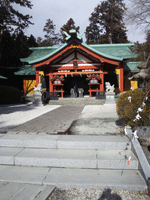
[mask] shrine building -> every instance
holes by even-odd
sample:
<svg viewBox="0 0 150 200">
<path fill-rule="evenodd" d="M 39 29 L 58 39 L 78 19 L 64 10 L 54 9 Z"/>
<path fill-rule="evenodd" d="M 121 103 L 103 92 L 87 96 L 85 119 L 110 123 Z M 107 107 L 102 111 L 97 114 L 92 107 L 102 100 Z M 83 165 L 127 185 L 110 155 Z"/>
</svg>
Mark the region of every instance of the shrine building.
<svg viewBox="0 0 150 200">
<path fill-rule="evenodd" d="M 134 44 L 129 43 L 119 44 L 98 44 L 88 45 L 82 41 L 81 35 L 77 35 L 76 30 L 71 30 L 69 34 L 66 33 L 66 41 L 62 46 L 34 47 L 30 48 L 30 50 L 33 51 L 27 58 L 20 59 L 23 63 L 23 67 L 18 72 L 14 73 L 23 77 L 23 88 L 25 94 L 33 94 L 34 86 L 38 86 L 38 83 L 42 83 L 42 91 L 57 92 L 60 97 L 70 96 L 70 92 L 76 83 L 78 87 L 84 89 L 84 95 L 95 96 L 97 91 L 105 91 L 105 82 L 110 82 L 110 84 L 115 86 L 115 93 L 122 93 L 125 91 L 130 90 L 130 88 L 136 89 L 138 86 L 138 81 L 129 81 L 128 78 L 139 70 L 137 68 L 138 62 L 126 62 L 127 60 L 136 56 L 130 49 Z"/>
</svg>

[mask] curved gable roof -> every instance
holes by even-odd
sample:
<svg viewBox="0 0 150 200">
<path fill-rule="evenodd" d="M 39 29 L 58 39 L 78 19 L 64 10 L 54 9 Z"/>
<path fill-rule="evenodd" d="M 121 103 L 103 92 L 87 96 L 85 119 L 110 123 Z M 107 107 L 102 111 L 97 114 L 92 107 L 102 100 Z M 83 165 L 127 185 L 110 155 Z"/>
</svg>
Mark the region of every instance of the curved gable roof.
<svg viewBox="0 0 150 200">
<path fill-rule="evenodd" d="M 97 51 L 101 54 L 105 54 L 105 56 L 107 56 L 118 59 L 119 57 L 119 60 L 127 59 L 137 56 L 129 49 L 135 44 L 129 43 L 125 43 L 127 44 L 105 44 L 93 45 L 89 45 L 87 46 L 91 47 Z"/>
<path fill-rule="evenodd" d="M 76 32 L 71 30 L 70 33 L 72 35 L 66 38 L 66 43 L 58 47 L 54 46 L 44 47 L 33 47 L 29 49 L 33 51 L 33 52 L 31 55 L 26 58 L 22 58 L 21 61 L 30 64 L 37 63 L 47 59 L 58 53 L 63 49 L 68 46 L 71 42 L 75 41 L 87 49 L 101 56 L 106 58 L 115 60 L 120 61 L 131 58 L 135 57 L 136 55 L 131 52 L 130 47 L 134 45 L 135 44 L 130 43 L 124 44 L 103 44 L 93 45 L 89 45 L 81 41 L 83 40 L 78 36 L 77 36 Z"/>
</svg>

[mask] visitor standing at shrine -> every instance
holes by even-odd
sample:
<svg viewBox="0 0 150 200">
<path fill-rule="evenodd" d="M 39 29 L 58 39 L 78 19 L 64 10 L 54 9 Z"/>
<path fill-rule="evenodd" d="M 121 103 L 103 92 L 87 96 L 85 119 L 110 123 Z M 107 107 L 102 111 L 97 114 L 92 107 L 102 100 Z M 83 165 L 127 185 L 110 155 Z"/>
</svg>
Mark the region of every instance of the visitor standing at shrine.
<svg viewBox="0 0 150 200">
<path fill-rule="evenodd" d="M 75 98 L 77 98 L 78 94 L 78 88 L 76 83 L 74 87 Z"/>
</svg>

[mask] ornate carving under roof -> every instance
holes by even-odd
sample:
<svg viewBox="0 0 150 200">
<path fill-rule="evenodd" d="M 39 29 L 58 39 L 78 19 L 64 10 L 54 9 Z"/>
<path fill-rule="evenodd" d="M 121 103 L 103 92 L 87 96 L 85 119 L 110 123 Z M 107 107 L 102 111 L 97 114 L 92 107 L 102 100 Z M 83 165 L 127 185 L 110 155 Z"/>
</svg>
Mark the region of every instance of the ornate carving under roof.
<svg viewBox="0 0 150 200">
<path fill-rule="evenodd" d="M 94 78 L 98 80 L 102 79 L 94 74 L 91 75 L 91 76 L 86 79 L 86 80 L 90 80 Z"/>
<path fill-rule="evenodd" d="M 61 80 L 59 81 L 64 81 L 64 79 L 58 76 L 56 76 L 51 79 L 49 79 L 49 81 L 53 81 L 57 79 Z"/>
</svg>

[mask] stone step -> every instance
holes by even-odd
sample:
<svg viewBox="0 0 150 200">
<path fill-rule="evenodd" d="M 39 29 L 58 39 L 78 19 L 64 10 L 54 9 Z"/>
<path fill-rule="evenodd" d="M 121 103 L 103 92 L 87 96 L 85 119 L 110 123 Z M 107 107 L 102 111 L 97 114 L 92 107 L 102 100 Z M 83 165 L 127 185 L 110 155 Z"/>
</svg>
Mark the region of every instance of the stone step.
<svg viewBox="0 0 150 200">
<path fill-rule="evenodd" d="M 112 135 L 107 136 L 99 135 L 100 136 L 94 135 L 58 135 L 38 134 L 34 135 L 30 134 L 14 134 L 17 132 L 11 132 L 11 134 L 0 134 L 0 147 L 13 147 L 20 148 L 18 147 L 25 148 L 33 148 L 58 149 L 84 149 L 105 150 L 123 150 L 127 149 L 130 150 L 131 148 L 131 142 L 129 142 L 129 139 L 125 136 L 110 136 Z"/>
<path fill-rule="evenodd" d="M 50 99 L 49 104 L 54 105 L 73 105 L 71 104 L 76 105 L 74 104 L 80 105 L 78 104 L 83 105 L 101 105 L 106 101 L 103 99 L 95 99 L 95 97 L 90 97 L 92 98 L 59 98 L 59 100 L 51 100 Z"/>
<path fill-rule="evenodd" d="M 16 166 L 12 166 L 0 165 L 0 182 L 4 181 L 8 182 L 28 184 L 47 185 L 55 186 L 59 188 L 76 188 L 89 189 L 87 188 L 96 189 L 103 189 L 107 188 L 114 189 L 122 189 L 136 191 L 142 191 L 147 190 L 147 186 L 145 181 L 138 170 L 113 170 L 91 169 L 78 169 L 60 168 L 30 167 Z"/>
<path fill-rule="evenodd" d="M 49 105 L 103 105 L 103 103 L 101 102 L 60 102 L 56 101 L 54 102 L 49 102 Z"/>
<path fill-rule="evenodd" d="M 95 170 L 91 169 L 69 169 L 55 168 L 50 170 L 50 172 L 44 181 L 44 184 L 48 184 L 53 185 L 59 188 L 82 188 L 89 189 L 87 188 L 98 189 L 96 188 L 103 189 L 109 188 L 112 189 L 120 189 L 136 191 L 143 191 L 147 189 L 147 186 L 145 181 L 138 170 L 103 170 L 99 169 Z"/>
<path fill-rule="evenodd" d="M 86 150 L 56 149 L 44 149 L 16 148 L 12 148 L 0 147 L 0 164 L 3 165 L 29 166 L 44 167 L 51 167 L 76 168 L 80 168 L 80 169 L 84 168 L 91 169 L 89 168 L 98 169 L 138 169 L 138 160 L 130 150 Z M 130 157 L 131 157 L 130 163 L 129 161 L 128 161 Z"/>
<path fill-rule="evenodd" d="M 55 187 L 53 186 L 37 185 L 22 183 L 16 183 L 10 182 L 12 183 L 5 182 L 1 182 L 0 185 L 0 200 L 8 199 L 15 200 L 22 200 L 26 199 L 27 200 L 31 199 L 38 200 L 46 200 L 50 195 L 54 189 Z"/>
</svg>

